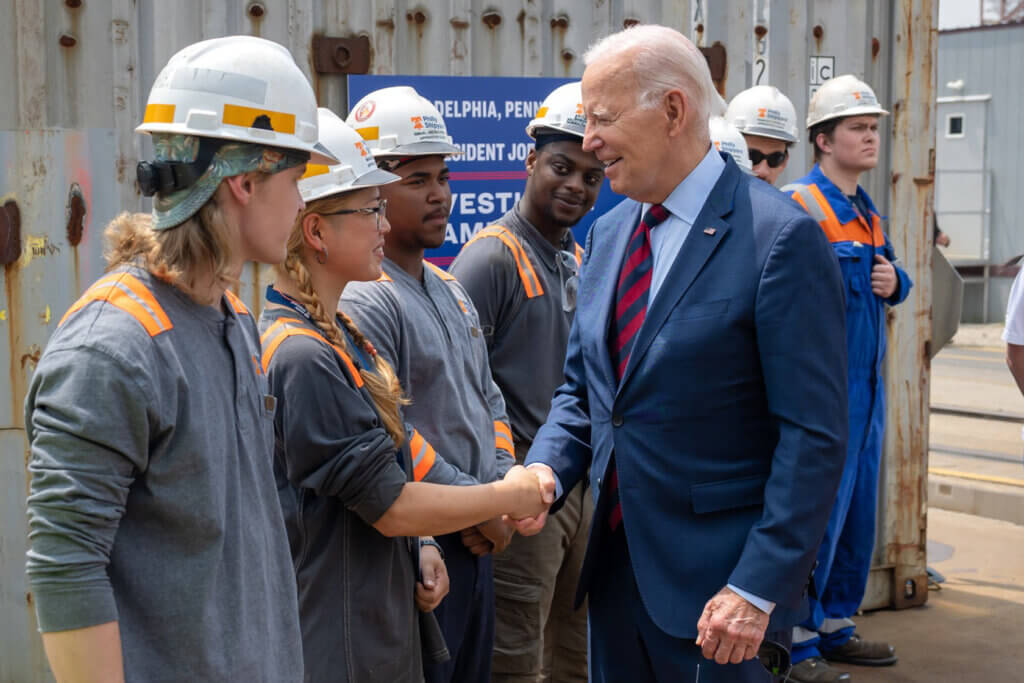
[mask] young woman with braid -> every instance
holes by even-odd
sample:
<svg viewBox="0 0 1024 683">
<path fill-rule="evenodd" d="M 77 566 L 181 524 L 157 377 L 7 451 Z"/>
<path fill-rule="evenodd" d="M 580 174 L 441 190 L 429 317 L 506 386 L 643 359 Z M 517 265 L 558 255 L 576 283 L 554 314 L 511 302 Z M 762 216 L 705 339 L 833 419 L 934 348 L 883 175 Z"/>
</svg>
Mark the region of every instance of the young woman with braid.
<svg viewBox="0 0 1024 683">
<path fill-rule="evenodd" d="M 376 167 L 358 135 L 328 110 L 320 109 L 321 143 L 343 162 L 329 167 L 311 165 L 299 187 L 307 204 L 293 226 L 284 263 L 276 267 L 276 279 L 267 291 L 267 306 L 260 319 L 263 361 L 276 402 L 274 466 L 298 583 L 306 681 L 423 681 L 418 611 L 431 612 L 447 592 L 447 576 L 438 547 L 425 535 L 447 533 L 505 514 L 515 517 L 528 516 L 544 507 L 536 477 L 517 466 L 503 480 L 484 485 L 451 486 L 465 476 L 446 463 L 402 417 L 403 393 L 394 372 L 348 317 L 333 310 L 347 282 L 380 278 L 384 235 L 389 229 L 378 187 L 398 178 Z"/>
</svg>

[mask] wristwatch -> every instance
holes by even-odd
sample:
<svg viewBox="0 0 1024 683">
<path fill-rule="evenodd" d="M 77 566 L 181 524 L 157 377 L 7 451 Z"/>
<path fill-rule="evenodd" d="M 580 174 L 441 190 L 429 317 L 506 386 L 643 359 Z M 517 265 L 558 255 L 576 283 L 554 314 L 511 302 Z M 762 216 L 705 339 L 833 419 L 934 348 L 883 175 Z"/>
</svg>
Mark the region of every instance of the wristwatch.
<svg viewBox="0 0 1024 683">
<path fill-rule="evenodd" d="M 436 548 L 442 560 L 446 559 L 445 558 L 445 554 L 443 549 L 439 543 L 433 538 L 429 537 L 420 537 L 420 547 L 427 546 L 432 546 Z"/>
</svg>

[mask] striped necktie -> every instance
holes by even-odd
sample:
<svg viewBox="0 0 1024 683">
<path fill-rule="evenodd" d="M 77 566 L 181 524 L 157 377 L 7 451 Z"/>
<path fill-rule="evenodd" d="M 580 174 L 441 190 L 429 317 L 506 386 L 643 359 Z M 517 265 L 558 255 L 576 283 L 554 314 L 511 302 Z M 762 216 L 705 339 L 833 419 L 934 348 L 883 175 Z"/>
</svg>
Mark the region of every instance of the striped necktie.
<svg viewBox="0 0 1024 683">
<path fill-rule="evenodd" d="M 615 318 L 609 343 L 609 349 L 617 380 L 622 381 L 636 337 L 645 319 L 649 294 L 653 261 L 650 240 L 650 231 L 666 219 L 670 213 L 660 204 L 654 204 L 645 214 L 631 236 L 627 247 L 625 260 L 618 280 L 615 305 Z M 621 502 L 619 498 L 617 470 L 612 461 L 608 478 L 611 509 L 608 522 L 614 532 L 622 520 Z"/>
</svg>

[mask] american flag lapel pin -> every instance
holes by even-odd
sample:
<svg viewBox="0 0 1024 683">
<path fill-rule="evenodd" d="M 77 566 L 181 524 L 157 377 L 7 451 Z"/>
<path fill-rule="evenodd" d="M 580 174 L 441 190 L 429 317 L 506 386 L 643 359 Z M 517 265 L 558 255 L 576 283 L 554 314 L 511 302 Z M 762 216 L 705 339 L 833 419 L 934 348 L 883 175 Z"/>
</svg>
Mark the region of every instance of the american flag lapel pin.
<svg viewBox="0 0 1024 683">
<path fill-rule="evenodd" d="M 706 227 L 703 232 L 707 235 L 712 236 L 716 233 L 716 229 L 712 227 Z"/>
</svg>

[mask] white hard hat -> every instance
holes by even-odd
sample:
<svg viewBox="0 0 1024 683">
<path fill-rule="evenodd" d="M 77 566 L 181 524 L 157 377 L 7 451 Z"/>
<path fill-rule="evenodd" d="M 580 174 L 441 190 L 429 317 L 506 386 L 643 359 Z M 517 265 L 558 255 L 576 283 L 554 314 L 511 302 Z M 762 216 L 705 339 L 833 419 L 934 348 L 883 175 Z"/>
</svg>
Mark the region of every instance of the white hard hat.
<svg viewBox="0 0 1024 683">
<path fill-rule="evenodd" d="M 537 112 L 535 117 L 526 128 L 526 133 L 532 138 L 536 139 L 537 133 L 545 129 L 549 129 L 553 132 L 566 133 L 579 136 L 582 140 L 586 126 L 586 117 L 583 110 L 581 87 L 580 81 L 563 84 L 547 95 Z"/>
<path fill-rule="evenodd" d="M 796 111 L 791 101 L 775 87 L 764 85 L 750 88 L 739 93 L 730 102 L 724 116 L 726 120 L 737 128 L 741 133 L 777 139 L 789 143 L 797 143 L 798 135 Z"/>
<path fill-rule="evenodd" d="M 725 116 L 728 105 L 723 97 L 715 89 L 712 94 L 712 100 L 709 115 L 712 116 Z"/>
<path fill-rule="evenodd" d="M 718 151 L 728 153 L 744 171 L 751 173 L 753 168 L 749 156 L 749 152 L 744 137 L 737 128 L 721 117 L 713 116 L 708 119 L 711 142 Z"/>
<path fill-rule="evenodd" d="M 815 93 L 810 102 L 806 125 L 808 129 L 819 123 L 837 118 L 868 114 L 887 115 L 889 112 L 881 107 L 871 87 L 854 76 L 847 74 L 826 81 Z"/>
<path fill-rule="evenodd" d="M 461 153 L 448 134 L 444 120 L 432 103 L 408 86 L 396 86 L 376 90 L 363 97 L 353 108 L 346 121 L 366 142 L 375 157 L 403 156 L 451 155 Z"/>
<path fill-rule="evenodd" d="M 243 142 L 309 152 L 314 163 L 332 163 L 338 161 L 318 147 L 317 104 L 312 88 L 286 48 L 272 41 L 250 36 L 231 36 L 197 42 L 174 54 L 158 75 L 149 94 L 143 122 L 135 130 L 141 133 L 181 134 Z"/>
<path fill-rule="evenodd" d="M 306 173 L 298 183 L 299 190 L 304 201 L 308 203 L 318 199 L 352 190 L 383 185 L 400 180 L 400 176 L 379 168 L 362 137 L 330 110 L 321 107 L 318 111 L 320 143 L 342 163 L 334 165 L 307 164 Z"/>
</svg>

